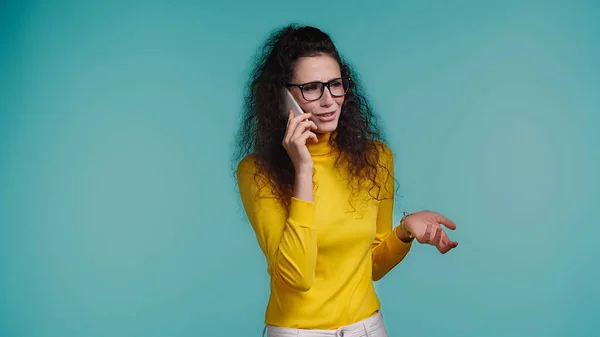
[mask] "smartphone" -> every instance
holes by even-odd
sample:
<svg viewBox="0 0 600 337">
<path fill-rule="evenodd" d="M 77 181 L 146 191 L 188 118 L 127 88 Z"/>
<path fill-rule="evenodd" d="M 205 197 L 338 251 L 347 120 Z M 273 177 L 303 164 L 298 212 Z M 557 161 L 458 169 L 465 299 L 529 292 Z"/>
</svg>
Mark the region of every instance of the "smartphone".
<svg viewBox="0 0 600 337">
<path fill-rule="evenodd" d="M 286 118 L 287 117 L 289 116 L 289 111 L 293 109 L 294 115 L 295 116 L 297 116 L 303 114 L 304 112 L 288 89 L 284 88 L 283 90 L 284 102 L 284 107 L 283 114 Z"/>
</svg>

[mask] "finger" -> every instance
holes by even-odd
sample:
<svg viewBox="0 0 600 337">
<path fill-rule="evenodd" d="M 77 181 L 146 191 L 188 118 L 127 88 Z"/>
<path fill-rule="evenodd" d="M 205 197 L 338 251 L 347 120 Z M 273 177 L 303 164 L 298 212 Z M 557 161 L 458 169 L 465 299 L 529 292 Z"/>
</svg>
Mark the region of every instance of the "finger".
<svg viewBox="0 0 600 337">
<path fill-rule="evenodd" d="M 311 131 L 307 131 L 304 133 L 309 135 L 307 139 L 306 139 L 307 141 L 310 140 L 314 143 L 316 143 L 318 142 L 318 138 L 316 134 L 317 133 L 315 133 Z"/>
<path fill-rule="evenodd" d="M 290 136 L 284 139 L 289 142 L 294 138 L 295 138 L 294 135 L 299 124 L 300 123 L 309 118 L 310 118 L 310 114 L 306 113 L 304 113 L 300 115 L 292 118 L 289 122 L 286 130 L 286 134 Z M 293 111 L 291 109 L 291 115 L 293 115 Z"/>
<path fill-rule="evenodd" d="M 303 113 L 296 116 L 295 115 L 292 119 L 292 122 L 297 124 L 311 118 L 312 116 L 312 114 L 308 113 Z"/>
<path fill-rule="evenodd" d="M 308 113 L 302 113 L 297 116 L 294 116 L 293 119 L 297 121 L 302 121 L 307 119 L 311 117 L 312 117 L 312 113 Z"/>
<path fill-rule="evenodd" d="M 424 241 L 422 242 L 429 242 L 429 238 L 430 240 L 432 226 L 431 225 L 427 225 L 425 233 L 422 240 Z"/>
<path fill-rule="evenodd" d="M 288 117 L 286 126 L 286 130 L 284 136 L 284 141 L 288 139 L 289 129 L 290 124 L 292 119 L 293 119 L 293 110 L 290 110 L 288 114 Z"/>
<path fill-rule="evenodd" d="M 288 114 L 288 118 L 285 132 L 284 136 L 283 143 L 285 143 L 289 142 L 290 130 L 290 126 L 293 119 L 293 110 L 290 110 Z"/>
<path fill-rule="evenodd" d="M 286 128 L 287 130 L 287 126 L 288 128 L 294 116 L 293 110 L 290 110 L 288 114 L 288 118 Z"/>
<path fill-rule="evenodd" d="M 300 115 L 302 116 L 294 116 L 294 114 L 293 110 L 290 110 L 290 116 L 288 120 L 288 123 L 286 127 L 286 135 L 284 138 L 285 141 L 289 143 L 293 138 L 293 136 L 299 122 L 303 120 L 306 116 L 304 116 L 305 114 Z"/>
<path fill-rule="evenodd" d="M 296 139 L 306 131 L 311 129 L 311 126 L 312 122 L 310 121 L 303 121 L 298 124 L 293 132 L 293 134 L 291 137 L 292 140 Z"/>
<path fill-rule="evenodd" d="M 443 215 L 438 213 L 434 213 L 434 215 L 435 221 L 439 223 L 439 224 L 443 224 L 446 227 L 452 230 L 455 230 L 456 228 L 456 224 L 449 219 L 444 216 Z"/>
<path fill-rule="evenodd" d="M 441 238 L 438 245 L 438 248 L 440 248 L 440 251 L 444 250 L 450 245 L 450 241 L 446 234 L 442 229 L 442 233 Z"/>
<path fill-rule="evenodd" d="M 317 143 L 318 140 L 316 134 L 310 131 L 307 131 L 299 136 L 295 141 L 300 142 L 305 145 L 309 138 L 310 139 Z"/>
<path fill-rule="evenodd" d="M 432 244 L 436 246 L 438 246 L 440 245 L 440 241 L 442 237 L 443 230 L 439 226 L 435 226 L 435 235 L 431 243 Z"/>
<path fill-rule="evenodd" d="M 448 241 L 446 235 L 442 234 L 441 237 L 441 238 L 437 246 L 436 246 L 439 251 L 443 254 L 448 251 L 448 249 L 447 245 Z"/>
<path fill-rule="evenodd" d="M 444 231 L 442 240 L 444 240 L 446 245 L 456 245 L 459 244 L 455 241 L 452 241 L 448 236 L 446 232 L 445 233 Z"/>
<path fill-rule="evenodd" d="M 448 242 L 448 244 L 442 247 L 440 247 L 438 248 L 441 253 L 444 254 L 453 249 L 457 247 L 458 243 L 454 243 Z"/>
<path fill-rule="evenodd" d="M 444 232 L 438 248 L 439 251 L 444 254 L 458 245 L 458 243 L 449 239 L 446 233 Z"/>
<path fill-rule="evenodd" d="M 442 234 L 441 236 L 440 243 L 439 241 L 440 246 L 445 246 L 449 241 L 449 239 L 446 233 L 442 230 Z"/>
</svg>

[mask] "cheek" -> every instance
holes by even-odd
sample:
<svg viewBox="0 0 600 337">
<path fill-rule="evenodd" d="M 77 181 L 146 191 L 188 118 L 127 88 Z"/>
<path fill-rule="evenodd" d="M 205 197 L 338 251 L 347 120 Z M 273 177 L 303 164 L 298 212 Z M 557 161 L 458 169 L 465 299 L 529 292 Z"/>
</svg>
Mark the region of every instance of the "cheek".
<svg viewBox="0 0 600 337">
<path fill-rule="evenodd" d="M 337 97 L 336 99 L 335 97 L 335 101 L 340 108 L 341 108 L 343 104 L 345 99 L 343 98 L 345 97 Z"/>
<path fill-rule="evenodd" d="M 305 113 L 310 113 L 319 106 L 319 102 L 317 101 L 313 102 L 311 102 L 300 104 L 301 107 Z"/>
</svg>

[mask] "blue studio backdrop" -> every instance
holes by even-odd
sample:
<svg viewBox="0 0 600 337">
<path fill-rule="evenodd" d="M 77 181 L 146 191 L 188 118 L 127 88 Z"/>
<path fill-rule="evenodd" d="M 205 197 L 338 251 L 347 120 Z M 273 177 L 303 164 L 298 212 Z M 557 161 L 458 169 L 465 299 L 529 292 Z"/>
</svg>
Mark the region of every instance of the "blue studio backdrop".
<svg viewBox="0 0 600 337">
<path fill-rule="evenodd" d="M 270 31 L 291 22 L 315 25 L 330 33 L 341 52 L 356 68 L 395 153 L 399 193 L 395 216 L 398 221 L 402 211 L 437 210 L 457 222 L 458 230 L 449 234 L 461 244 L 456 250 L 442 256 L 431 246 L 415 245 L 407 259 L 376 285 L 391 336 L 595 336 L 600 328 L 598 212 L 600 201 L 600 7 L 596 1 L 398 1 L 377 2 L 217 1 L 31 1 L 4 1 L 0 7 L 0 337 L 193 336 L 260 336 L 268 293 L 266 265 L 240 204 L 232 171 L 233 136 L 238 127 L 243 91 L 254 54 Z"/>
</svg>

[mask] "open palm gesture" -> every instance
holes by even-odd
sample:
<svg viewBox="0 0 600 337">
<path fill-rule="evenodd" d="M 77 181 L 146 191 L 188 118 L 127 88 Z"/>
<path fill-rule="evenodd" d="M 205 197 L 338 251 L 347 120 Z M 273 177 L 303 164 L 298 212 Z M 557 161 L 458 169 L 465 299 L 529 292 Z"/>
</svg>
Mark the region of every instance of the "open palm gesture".
<svg viewBox="0 0 600 337">
<path fill-rule="evenodd" d="M 458 242 L 450 240 L 448 236 L 440 224 L 452 230 L 456 230 L 456 225 L 450 220 L 438 213 L 430 211 L 422 211 L 408 215 L 404 220 L 404 226 L 415 238 L 420 243 L 426 243 L 434 246 L 443 254 L 458 246 Z"/>
</svg>

